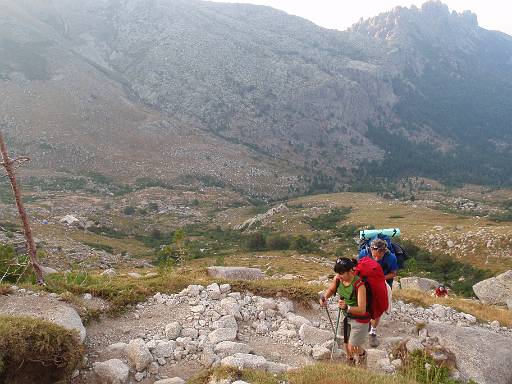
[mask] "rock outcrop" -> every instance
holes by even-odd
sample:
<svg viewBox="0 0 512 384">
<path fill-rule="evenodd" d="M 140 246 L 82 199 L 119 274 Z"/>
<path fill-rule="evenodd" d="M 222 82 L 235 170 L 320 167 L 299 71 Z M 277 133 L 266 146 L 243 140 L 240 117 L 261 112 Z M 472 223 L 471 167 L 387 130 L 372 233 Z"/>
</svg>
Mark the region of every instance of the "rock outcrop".
<svg viewBox="0 0 512 384">
<path fill-rule="evenodd" d="M 441 323 L 431 322 L 427 326 L 429 336 L 433 336 L 438 338 L 440 344 L 448 349 L 455 354 L 457 366 L 463 380 L 473 379 L 480 384 L 487 384 L 508 383 L 512 382 L 512 357 L 511 338 L 496 333 L 489 330 L 479 329 L 472 327 L 458 327 Z"/>
<path fill-rule="evenodd" d="M 488 304 L 507 305 L 508 301 L 512 300 L 512 269 L 497 276 L 479 282 L 473 286 L 473 290 L 481 302 Z"/>
<path fill-rule="evenodd" d="M 209 275 L 213 277 L 220 278 L 228 279 L 251 280 L 257 280 L 264 279 L 265 276 L 261 270 L 256 268 L 236 267 L 208 267 L 207 270 Z"/>
</svg>

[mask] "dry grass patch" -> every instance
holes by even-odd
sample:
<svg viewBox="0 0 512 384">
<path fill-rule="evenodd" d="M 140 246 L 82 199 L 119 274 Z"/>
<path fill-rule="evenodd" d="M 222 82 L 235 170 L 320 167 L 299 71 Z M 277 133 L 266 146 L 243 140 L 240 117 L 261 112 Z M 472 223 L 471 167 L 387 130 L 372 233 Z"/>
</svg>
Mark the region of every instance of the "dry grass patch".
<svg viewBox="0 0 512 384">
<path fill-rule="evenodd" d="M 462 312 L 471 314 L 481 321 L 488 322 L 498 320 L 503 326 L 512 327 L 512 311 L 497 306 L 482 304 L 481 302 L 474 300 L 456 297 L 438 298 L 428 295 L 423 292 L 415 290 L 400 289 L 393 292 L 394 299 L 395 298 L 421 306 L 426 307 L 430 306 L 434 304 L 439 304 L 451 307 Z"/>
<path fill-rule="evenodd" d="M 47 321 L 26 317 L 20 317 L 0 316 L 0 382 L 7 384 L 38 383 L 43 384 L 64 383 L 69 379 L 72 373 L 78 366 L 82 360 L 84 351 L 76 331 L 71 331 Z"/>
<path fill-rule="evenodd" d="M 399 375 L 389 375 L 381 374 L 364 369 L 351 367 L 341 364 L 331 364 L 323 363 L 321 364 L 310 365 L 296 371 L 291 372 L 287 374 L 290 384 L 309 384 L 313 383 L 318 384 L 417 384 L 415 380 L 406 378 Z"/>
<path fill-rule="evenodd" d="M 8 284 L 0 284 L 0 295 L 7 295 L 11 293 L 11 286 Z"/>
<path fill-rule="evenodd" d="M 243 380 L 255 384 L 279 384 L 286 381 L 290 384 L 397 384 L 417 384 L 417 381 L 398 375 L 391 376 L 377 373 L 363 369 L 355 368 L 340 364 L 333 364 L 323 363 L 319 364 L 309 365 L 300 369 L 285 374 L 275 375 L 264 371 L 244 370 L 241 371 L 233 369 L 221 368 L 206 372 L 201 373 L 187 382 L 189 384 L 205 384 L 209 383 L 212 377 L 218 380 L 228 378 L 232 380 Z"/>
</svg>

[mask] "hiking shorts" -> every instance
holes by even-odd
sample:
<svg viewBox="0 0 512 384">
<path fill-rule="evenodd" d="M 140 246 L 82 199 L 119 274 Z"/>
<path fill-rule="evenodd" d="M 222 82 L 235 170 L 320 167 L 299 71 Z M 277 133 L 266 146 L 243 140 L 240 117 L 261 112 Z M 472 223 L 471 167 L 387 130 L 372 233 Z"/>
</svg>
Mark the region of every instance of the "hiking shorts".
<svg viewBox="0 0 512 384">
<path fill-rule="evenodd" d="M 348 319 L 348 333 L 349 337 L 348 339 L 348 343 L 354 346 L 362 346 L 368 339 L 368 323 L 363 323 L 359 322 L 354 319 Z M 344 330 L 342 328 L 339 335 L 342 341 L 343 339 L 343 334 Z"/>
</svg>

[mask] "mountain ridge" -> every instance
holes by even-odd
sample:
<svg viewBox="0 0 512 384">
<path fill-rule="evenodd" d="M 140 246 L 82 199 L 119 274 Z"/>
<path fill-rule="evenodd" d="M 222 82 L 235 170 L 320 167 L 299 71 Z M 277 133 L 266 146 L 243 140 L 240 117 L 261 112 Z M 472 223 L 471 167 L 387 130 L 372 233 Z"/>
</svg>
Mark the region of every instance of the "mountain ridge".
<svg viewBox="0 0 512 384">
<path fill-rule="evenodd" d="M 0 30 L 3 51 L 14 52 L 8 42 L 24 39 L 41 50 L 42 65 L 23 69 L 21 58 L 16 63 L 0 63 L 0 79 L 11 85 L 17 77 L 21 88 L 34 86 L 36 81 L 49 82 L 61 64 L 58 55 L 48 62 L 48 52 L 56 44 L 77 60 L 96 69 L 98 79 L 107 77 L 121 92 L 116 98 L 130 100 L 135 109 L 145 109 L 196 137 L 225 143 L 213 147 L 222 152 L 241 148 L 239 164 L 252 155 L 267 175 L 278 174 L 281 192 L 348 189 L 357 179 L 367 184 L 370 177 L 384 180 L 414 174 L 448 181 L 506 185 L 512 183 L 512 176 L 506 164 L 511 160 L 512 138 L 508 121 L 512 114 L 511 97 L 512 37 L 478 27 L 476 16 L 470 12 L 450 13 L 447 6 L 433 0 L 418 8 L 399 8 L 356 24 L 344 32 L 324 29 L 300 18 L 266 7 L 177 0 L 80 2 L 55 0 L 36 4 L 31 0 L 15 3 L 30 17 L 10 17 L 11 29 Z M 214 176 L 237 188 L 252 190 L 255 186 L 227 176 L 237 171 L 228 165 L 228 173 L 221 164 L 207 171 L 204 163 L 194 163 L 192 151 L 185 162 L 191 169 L 186 172 Z M 29 24 L 41 23 L 42 37 L 21 36 L 15 24 L 24 25 L 23 20 Z M 154 177 L 172 179 L 176 176 L 162 169 L 157 158 L 144 172 L 156 167 Z M 97 115 L 89 117 L 92 127 L 82 124 L 84 131 L 98 132 Z M 110 142 L 116 141 L 115 118 L 111 117 Z M 137 141 L 145 142 L 142 126 L 137 129 Z M 22 71 L 35 72 L 40 78 L 31 79 Z M 126 178 L 137 173 L 126 164 Z M 463 169 L 469 158 L 474 170 Z M 49 167 L 61 165 L 56 157 Z M 41 40 L 49 42 L 49 47 L 41 48 Z M 37 131 L 27 131 L 26 135 L 37 136 Z M 291 180 L 286 179 L 289 173 L 298 176 Z M 220 158 L 234 156 L 221 152 Z M 138 157 L 144 162 L 144 151 Z M 6 18 L 5 7 L 0 16 Z"/>
</svg>

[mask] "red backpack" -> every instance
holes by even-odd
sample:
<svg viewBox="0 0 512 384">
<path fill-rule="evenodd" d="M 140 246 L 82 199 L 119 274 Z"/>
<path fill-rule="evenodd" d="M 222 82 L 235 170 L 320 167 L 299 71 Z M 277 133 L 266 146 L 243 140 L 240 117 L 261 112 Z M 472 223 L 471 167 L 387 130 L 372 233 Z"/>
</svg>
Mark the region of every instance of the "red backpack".
<svg viewBox="0 0 512 384">
<path fill-rule="evenodd" d="M 378 319 L 388 308 L 388 291 L 382 268 L 378 262 L 369 257 L 364 257 L 358 261 L 355 271 L 359 278 L 355 285 L 357 287 L 362 284 L 357 282 L 363 282 L 366 288 L 367 304 L 367 311 L 372 319 Z"/>
<path fill-rule="evenodd" d="M 352 292 L 351 298 L 357 295 L 357 291 L 360 286 L 364 284 L 366 288 L 367 308 L 367 312 L 361 316 L 353 315 L 349 316 L 361 322 L 367 322 L 371 319 L 375 319 L 380 318 L 383 313 L 388 310 L 389 302 L 388 289 L 383 270 L 380 264 L 370 257 L 364 257 L 359 260 L 357 265 L 355 268 L 355 273 L 359 278 L 354 284 L 355 289 Z M 341 280 L 337 280 L 335 292 L 337 292 Z"/>
</svg>

